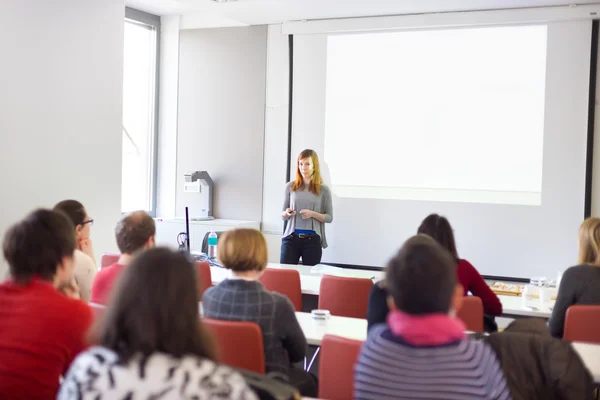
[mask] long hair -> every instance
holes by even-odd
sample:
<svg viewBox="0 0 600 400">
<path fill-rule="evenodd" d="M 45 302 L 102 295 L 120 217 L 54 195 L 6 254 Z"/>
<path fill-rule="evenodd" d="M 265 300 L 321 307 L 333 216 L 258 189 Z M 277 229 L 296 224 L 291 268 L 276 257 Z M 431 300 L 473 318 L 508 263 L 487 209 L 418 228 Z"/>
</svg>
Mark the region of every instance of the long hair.
<svg viewBox="0 0 600 400">
<path fill-rule="evenodd" d="M 125 364 L 136 354 L 141 354 L 145 359 L 157 351 L 176 357 L 191 355 L 214 360 L 216 356 L 210 337 L 201 325 L 199 311 L 199 298 L 197 289 L 195 265 L 182 253 L 177 253 L 165 248 L 155 248 L 144 252 L 137 257 L 126 267 L 110 300 L 105 319 L 93 328 L 91 339 L 97 338 L 98 344 L 116 352 L 120 363 Z"/>
<path fill-rule="evenodd" d="M 296 175 L 295 180 L 291 188 L 292 191 L 296 191 L 304 186 L 304 181 L 300 171 L 299 165 L 299 161 L 310 158 L 313 164 L 313 172 L 310 184 L 309 189 L 313 194 L 318 195 L 320 194 L 320 188 L 323 182 L 321 175 L 319 161 L 317 153 L 313 150 L 309 149 L 304 149 L 299 155 L 297 159 L 296 168 Z"/>
<path fill-rule="evenodd" d="M 417 231 L 418 234 L 425 234 L 433 238 L 449 252 L 455 260 L 456 263 L 460 260 L 457 252 L 453 230 L 448 220 L 444 217 L 437 214 L 429 214 L 422 222 Z"/>
<path fill-rule="evenodd" d="M 600 266 L 600 218 L 592 217 L 584 220 L 579 229 L 579 250 L 578 263 L 591 265 Z"/>
</svg>

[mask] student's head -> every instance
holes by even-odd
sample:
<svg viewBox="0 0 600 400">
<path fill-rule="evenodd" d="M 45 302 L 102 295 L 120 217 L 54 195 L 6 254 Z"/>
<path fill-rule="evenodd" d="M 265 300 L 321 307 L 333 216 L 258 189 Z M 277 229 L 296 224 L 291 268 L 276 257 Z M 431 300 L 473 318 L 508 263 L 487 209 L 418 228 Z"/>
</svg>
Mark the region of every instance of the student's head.
<svg viewBox="0 0 600 400">
<path fill-rule="evenodd" d="M 92 335 L 103 346 L 113 350 L 119 355 L 119 361 L 125 363 L 135 354 L 147 356 L 158 351 L 177 357 L 188 355 L 195 355 L 200 357 L 214 359 L 213 349 L 200 321 L 196 269 L 194 265 L 185 254 L 164 248 L 154 248 L 142 253 L 123 271 L 112 297 L 104 319 L 94 329 L 97 333 Z"/>
<path fill-rule="evenodd" d="M 417 233 L 427 235 L 433 238 L 449 252 L 455 260 L 457 263 L 459 259 L 457 252 L 453 230 L 448 220 L 444 217 L 437 214 L 429 214 L 422 222 L 418 229 Z"/>
<path fill-rule="evenodd" d="M 76 246 L 76 242 L 73 233 L 74 227 L 68 217 L 61 212 L 44 209 L 38 209 L 31 213 L 22 220 L 8 229 L 3 242 L 3 254 L 9 265 L 9 270 L 13 280 L 20 283 L 27 283 L 34 277 L 51 282 L 57 287 L 68 283 L 72 280 L 73 270 L 73 256 Z"/>
<path fill-rule="evenodd" d="M 253 229 L 236 229 L 227 231 L 220 237 L 218 248 L 218 258 L 225 268 L 230 269 L 235 273 L 241 273 L 254 272 L 261 273 L 266 268 L 267 262 L 267 245 L 264 237 L 260 231 Z"/>
<path fill-rule="evenodd" d="M 438 313 L 446 314 L 453 310 L 460 308 L 463 296 L 463 289 L 457 282 L 455 262 L 450 254 L 438 243 L 430 237 L 425 235 L 416 235 L 407 240 L 397 253 L 388 263 L 386 269 L 386 283 L 390 296 L 390 307 L 412 315 L 420 315 Z"/>
<path fill-rule="evenodd" d="M 584 264 L 600 266 L 600 218 L 592 217 L 584 220 L 580 227 L 579 234 L 579 257 L 578 264 Z"/>
<path fill-rule="evenodd" d="M 318 195 L 320 192 L 320 186 L 322 183 L 319 161 L 317 154 L 314 150 L 306 149 L 301 152 L 298 157 L 297 162 L 296 177 L 291 190 L 295 191 L 304 186 L 304 180 L 310 180 L 309 190 Z"/>
<path fill-rule="evenodd" d="M 136 211 L 124 216 L 118 223 L 115 230 L 117 243 L 119 249 L 122 254 L 133 254 L 139 251 L 149 248 L 154 247 L 156 230 L 154 219 L 149 214 L 144 211 Z"/>
<path fill-rule="evenodd" d="M 94 221 L 89 216 L 85 208 L 79 201 L 73 200 L 65 200 L 58 203 L 54 206 L 54 210 L 59 210 L 68 216 L 75 228 L 75 234 L 77 239 L 89 239 L 90 235 L 90 229 Z"/>
</svg>

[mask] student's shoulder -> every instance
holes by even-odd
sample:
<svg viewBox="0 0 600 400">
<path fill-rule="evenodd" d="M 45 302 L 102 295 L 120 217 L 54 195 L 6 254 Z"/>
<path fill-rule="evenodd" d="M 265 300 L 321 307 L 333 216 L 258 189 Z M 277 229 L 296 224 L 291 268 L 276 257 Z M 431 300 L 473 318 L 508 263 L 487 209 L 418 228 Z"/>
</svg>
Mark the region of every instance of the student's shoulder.
<svg viewBox="0 0 600 400">
<path fill-rule="evenodd" d="M 563 273 L 562 279 L 566 278 L 577 277 L 587 276 L 594 275 L 600 275 L 600 267 L 583 264 L 570 267 Z"/>
<path fill-rule="evenodd" d="M 322 195 L 331 195 L 331 191 L 330 187 L 326 184 L 322 184 L 321 183 L 320 188 Z"/>
<path fill-rule="evenodd" d="M 295 181 L 290 181 L 286 183 L 285 188 L 286 191 L 291 191 L 291 188 Z"/>
</svg>

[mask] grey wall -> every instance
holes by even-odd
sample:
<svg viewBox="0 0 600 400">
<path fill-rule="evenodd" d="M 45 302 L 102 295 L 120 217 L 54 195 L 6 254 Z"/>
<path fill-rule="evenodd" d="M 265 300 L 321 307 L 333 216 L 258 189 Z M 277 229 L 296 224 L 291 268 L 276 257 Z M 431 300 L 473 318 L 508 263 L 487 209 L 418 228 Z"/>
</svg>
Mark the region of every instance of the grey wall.
<svg viewBox="0 0 600 400">
<path fill-rule="evenodd" d="M 92 233 L 96 255 L 115 250 L 114 227 L 120 215 L 121 185 L 121 156 L 122 92 L 124 0 L 3 0 L 0 13 L 0 47 L 2 54 L 0 65 L 0 180 L 2 203 L 0 209 L 0 237 L 6 228 L 35 207 L 52 207 L 57 201 L 67 198 L 75 198 L 81 201 L 95 220 Z M 0 255 L 0 279 L 7 269 Z"/>
<path fill-rule="evenodd" d="M 193 205 L 183 203 L 183 173 L 195 170 L 207 170 L 215 182 L 214 213 L 216 218 L 261 220 L 262 202 L 266 70 L 267 26 L 224 28 L 180 31 L 180 45 L 178 119 L 176 216 L 182 216 L 186 205 L 190 207 L 191 215 Z"/>
</svg>

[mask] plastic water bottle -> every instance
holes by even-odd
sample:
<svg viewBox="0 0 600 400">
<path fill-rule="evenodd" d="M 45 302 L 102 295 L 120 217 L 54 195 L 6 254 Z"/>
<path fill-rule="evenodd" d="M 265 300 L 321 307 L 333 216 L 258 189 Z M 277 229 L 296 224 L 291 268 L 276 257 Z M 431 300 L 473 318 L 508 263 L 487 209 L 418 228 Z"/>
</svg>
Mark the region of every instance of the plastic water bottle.
<svg viewBox="0 0 600 400">
<path fill-rule="evenodd" d="M 217 257 L 217 249 L 218 237 L 215 231 L 213 230 L 209 233 L 208 240 L 208 257 L 212 259 Z"/>
</svg>

